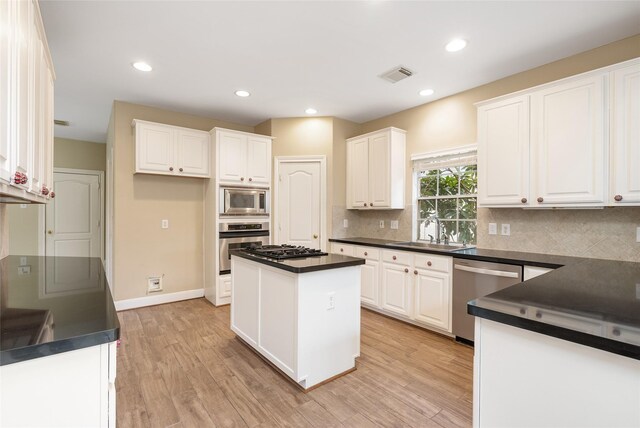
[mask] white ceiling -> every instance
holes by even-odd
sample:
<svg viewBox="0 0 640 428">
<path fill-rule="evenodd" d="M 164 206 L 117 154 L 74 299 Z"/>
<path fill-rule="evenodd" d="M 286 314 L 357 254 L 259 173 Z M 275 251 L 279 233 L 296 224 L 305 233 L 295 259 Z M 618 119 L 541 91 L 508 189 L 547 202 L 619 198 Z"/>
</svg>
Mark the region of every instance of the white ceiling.
<svg viewBox="0 0 640 428">
<path fill-rule="evenodd" d="M 335 116 L 357 122 L 367 121 L 450 95 L 488 82 L 633 35 L 640 32 L 640 2 L 597 1 L 423 2 L 373 1 L 356 2 L 188 1 L 69 1 L 41 0 L 41 9 L 57 75 L 55 118 L 72 122 L 68 129 L 56 125 L 56 136 L 104 142 L 113 99 L 123 100 L 255 126 L 268 118 L 303 116 L 306 107 L 316 107 L 320 116 Z M 377 76 L 400 64 L 416 72 L 414 76 L 392 85 Z M 458 53 L 447 53 L 443 46 L 455 36 L 469 40 L 468 48 Z M 140 60 L 148 61 L 155 69 L 145 74 L 132 68 L 131 63 Z M 436 92 L 432 97 L 419 97 L 418 90 L 432 87 Z M 253 94 L 247 98 L 238 98 L 233 91 L 244 88 Z"/>
</svg>

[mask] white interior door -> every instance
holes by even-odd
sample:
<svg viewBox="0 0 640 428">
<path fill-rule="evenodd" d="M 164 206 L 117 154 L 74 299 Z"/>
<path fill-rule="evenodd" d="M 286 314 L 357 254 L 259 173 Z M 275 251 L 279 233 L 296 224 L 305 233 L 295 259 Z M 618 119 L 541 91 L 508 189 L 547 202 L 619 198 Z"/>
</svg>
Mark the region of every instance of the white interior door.
<svg viewBox="0 0 640 428">
<path fill-rule="evenodd" d="M 46 206 L 46 256 L 56 256 L 101 257 L 101 212 L 100 175 L 55 172 L 53 186 L 56 196 Z"/>
<path fill-rule="evenodd" d="M 279 244 L 287 244 L 304 246 L 317 249 L 321 248 L 324 237 L 322 235 L 322 183 L 323 177 L 321 160 L 303 161 L 286 161 L 278 160 L 277 195 L 279 200 L 275 201 L 278 207 L 276 225 L 278 229 L 277 240 Z"/>
</svg>

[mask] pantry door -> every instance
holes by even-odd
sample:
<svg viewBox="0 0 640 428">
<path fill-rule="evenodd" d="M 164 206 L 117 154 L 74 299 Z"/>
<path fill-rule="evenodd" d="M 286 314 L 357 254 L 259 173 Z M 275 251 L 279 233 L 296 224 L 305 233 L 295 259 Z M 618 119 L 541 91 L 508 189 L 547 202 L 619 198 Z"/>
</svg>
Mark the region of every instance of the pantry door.
<svg viewBox="0 0 640 428">
<path fill-rule="evenodd" d="M 274 207 L 275 205 L 274 221 L 275 237 L 274 241 L 278 244 L 288 244 L 326 250 L 326 161 L 324 156 L 311 156 L 309 157 L 277 157 L 276 161 Z"/>
<path fill-rule="evenodd" d="M 103 251 L 103 235 L 102 231 L 103 217 L 102 203 L 103 171 L 55 170 L 53 182 L 53 189 L 55 196 L 46 206 L 46 256 L 102 257 Z"/>
</svg>

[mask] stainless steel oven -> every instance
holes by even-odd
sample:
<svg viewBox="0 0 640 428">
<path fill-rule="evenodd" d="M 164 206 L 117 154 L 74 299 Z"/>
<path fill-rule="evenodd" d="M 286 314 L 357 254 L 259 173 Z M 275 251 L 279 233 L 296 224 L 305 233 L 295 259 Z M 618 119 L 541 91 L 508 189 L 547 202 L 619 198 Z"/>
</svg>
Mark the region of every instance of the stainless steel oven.
<svg viewBox="0 0 640 428">
<path fill-rule="evenodd" d="M 269 198 L 269 190 L 257 188 L 243 188 L 221 187 L 220 192 L 219 203 L 221 216 L 268 216 L 270 203 Z"/>
<path fill-rule="evenodd" d="M 219 272 L 221 275 L 230 273 L 230 250 L 239 249 L 254 244 L 269 245 L 269 222 L 244 222 L 242 223 L 219 223 Z"/>
</svg>

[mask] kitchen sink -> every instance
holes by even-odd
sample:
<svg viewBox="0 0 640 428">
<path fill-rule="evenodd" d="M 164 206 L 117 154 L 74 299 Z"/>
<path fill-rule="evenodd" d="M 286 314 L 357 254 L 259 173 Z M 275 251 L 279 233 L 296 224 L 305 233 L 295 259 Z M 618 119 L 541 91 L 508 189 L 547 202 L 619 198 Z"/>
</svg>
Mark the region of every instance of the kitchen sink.
<svg viewBox="0 0 640 428">
<path fill-rule="evenodd" d="M 441 243 L 432 243 L 420 241 L 411 241 L 407 242 L 400 242 L 388 243 L 385 245 L 392 246 L 398 246 L 411 247 L 415 248 L 436 250 L 440 251 L 451 252 L 458 250 L 464 249 L 473 248 L 473 246 L 466 245 L 459 243 L 451 243 L 447 244 Z"/>
</svg>

